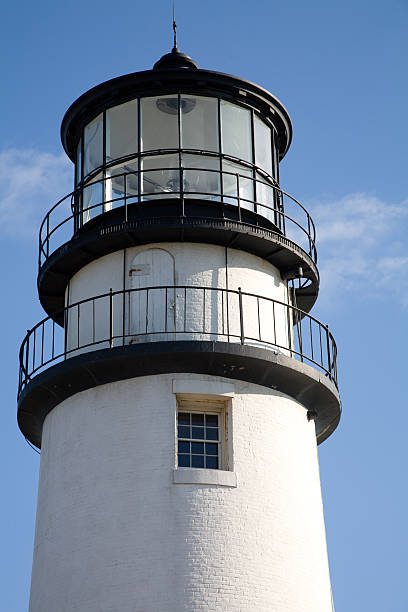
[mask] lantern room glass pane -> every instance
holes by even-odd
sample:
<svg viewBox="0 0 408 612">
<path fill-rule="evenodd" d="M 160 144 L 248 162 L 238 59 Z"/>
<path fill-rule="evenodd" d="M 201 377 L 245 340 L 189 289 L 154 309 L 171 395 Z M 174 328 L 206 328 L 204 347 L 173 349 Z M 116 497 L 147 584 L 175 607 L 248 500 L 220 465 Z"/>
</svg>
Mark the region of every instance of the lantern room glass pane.
<svg viewBox="0 0 408 612">
<path fill-rule="evenodd" d="M 141 99 L 141 151 L 147 151 L 161 149 L 178 148 L 179 144 L 178 131 L 178 95 L 166 95 L 168 96 L 152 97 Z"/>
<path fill-rule="evenodd" d="M 109 168 L 106 172 L 105 191 L 105 210 L 108 210 L 125 205 L 125 201 L 129 205 L 138 201 L 138 184 L 139 180 L 138 163 L 129 161 Z"/>
<path fill-rule="evenodd" d="M 280 217 L 279 213 L 278 200 L 279 195 L 276 189 L 274 189 L 273 185 L 266 180 L 266 178 L 257 173 L 256 176 L 256 198 L 258 207 L 257 208 L 259 214 L 269 219 L 271 222 L 276 224 Z"/>
<path fill-rule="evenodd" d="M 84 132 L 84 176 L 86 176 L 95 169 L 102 165 L 103 161 L 103 114 L 100 114 L 98 117 L 85 127 Z"/>
<path fill-rule="evenodd" d="M 272 150 L 271 129 L 259 118 L 255 114 L 254 121 L 255 153 L 255 161 L 256 165 L 265 170 L 270 175 L 272 175 Z"/>
<path fill-rule="evenodd" d="M 238 206 L 238 196 L 239 194 L 241 208 L 245 208 L 254 211 L 254 182 L 252 179 L 252 170 L 243 165 L 237 164 L 227 160 L 223 160 L 222 169 L 223 167 L 223 185 L 224 201 Z M 233 196 L 229 198 L 225 196 Z"/>
<path fill-rule="evenodd" d="M 95 176 L 89 184 L 82 189 L 82 224 L 83 224 L 89 221 L 93 218 L 104 212 L 103 199 L 103 194 L 104 182 L 102 178 L 102 174 L 99 174 Z"/>
<path fill-rule="evenodd" d="M 220 165 L 218 156 L 216 157 L 205 156 L 197 154 L 188 154 L 182 153 L 182 165 L 184 169 L 184 190 L 191 197 L 208 199 L 213 200 L 219 200 L 221 191 L 220 186 Z"/>
<path fill-rule="evenodd" d="M 221 122 L 222 144 L 222 153 L 240 158 L 246 161 L 252 162 L 251 116 L 251 114 L 249 110 L 221 99 Z"/>
<path fill-rule="evenodd" d="M 106 154 L 107 162 L 127 155 L 136 154 L 138 151 L 138 110 L 137 99 L 109 109 L 106 114 Z"/>
<path fill-rule="evenodd" d="M 143 199 L 150 199 L 178 197 L 180 190 L 180 181 L 179 158 L 175 153 L 174 155 L 167 155 L 149 156 L 141 160 L 143 172 L 142 175 L 143 180 L 142 185 Z"/>
<path fill-rule="evenodd" d="M 218 100 L 215 98 L 181 95 L 181 147 L 189 149 L 195 149 L 218 152 L 219 148 L 218 121 Z"/>
</svg>

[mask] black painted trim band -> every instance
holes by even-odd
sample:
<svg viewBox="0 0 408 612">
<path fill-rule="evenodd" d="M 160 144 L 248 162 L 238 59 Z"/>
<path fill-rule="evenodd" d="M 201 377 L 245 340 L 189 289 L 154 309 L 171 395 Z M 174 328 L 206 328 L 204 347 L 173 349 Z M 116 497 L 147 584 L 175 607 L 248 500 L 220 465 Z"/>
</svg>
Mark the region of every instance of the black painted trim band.
<svg viewBox="0 0 408 612">
<path fill-rule="evenodd" d="M 254 383 L 283 393 L 298 401 L 308 410 L 316 413 L 316 434 L 318 443 L 324 441 L 336 428 L 340 418 L 341 410 L 339 395 L 336 387 L 325 375 L 312 367 L 273 350 L 231 343 L 208 341 L 172 341 L 137 344 L 82 353 L 49 368 L 32 379 L 21 393 L 18 404 L 18 422 L 23 435 L 36 446 L 41 447 L 42 426 L 46 417 L 54 407 L 75 394 L 100 385 L 141 376 L 169 373 L 186 373 L 207 374 Z"/>
</svg>

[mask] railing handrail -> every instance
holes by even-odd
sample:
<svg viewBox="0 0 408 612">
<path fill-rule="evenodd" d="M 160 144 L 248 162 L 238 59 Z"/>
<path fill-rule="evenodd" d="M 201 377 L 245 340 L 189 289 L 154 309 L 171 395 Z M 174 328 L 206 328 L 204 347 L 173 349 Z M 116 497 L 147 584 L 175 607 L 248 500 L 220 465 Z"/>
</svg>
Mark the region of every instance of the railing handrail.
<svg viewBox="0 0 408 612">
<path fill-rule="evenodd" d="M 79 345 L 69 349 L 67 345 L 67 337 L 64 338 L 64 350 L 56 356 L 54 355 L 55 319 L 58 315 L 62 315 L 65 326 L 65 333 L 70 311 L 77 309 L 78 315 L 80 306 L 87 303 L 109 298 L 110 304 L 110 323 L 112 319 L 113 298 L 122 294 L 125 301 L 125 296 L 133 293 L 166 290 L 166 297 L 168 290 L 184 290 L 184 300 L 186 300 L 186 290 L 193 290 L 205 292 L 209 291 L 238 296 L 240 321 L 240 335 L 232 333 L 228 329 L 228 333 L 197 331 L 174 330 L 174 334 L 187 334 L 185 333 L 224 336 L 241 339 L 242 345 L 245 340 L 258 342 L 286 350 L 300 357 L 301 361 L 306 360 L 321 368 L 337 386 L 337 347 L 333 336 L 328 327 L 304 311 L 289 303 L 269 297 L 233 289 L 196 285 L 153 285 L 146 287 L 125 289 L 107 292 L 72 303 L 50 316 L 44 318 L 28 331 L 21 345 L 19 353 L 20 370 L 18 394 L 37 371 L 52 362 L 62 357 L 66 358 L 70 353 L 93 346 L 110 341 L 110 346 L 113 347 L 113 341 L 119 338 L 125 338 L 124 327 L 122 334 L 114 335 L 112 324 L 110 328 L 110 337 L 84 344 Z M 249 336 L 244 334 L 244 324 L 242 298 L 256 298 L 258 305 L 258 323 L 260 327 L 259 306 L 259 299 L 272 304 L 272 308 L 275 340 L 273 343 L 261 339 L 261 334 L 259 326 L 259 338 Z M 300 350 L 296 350 L 294 345 L 286 346 L 276 342 L 276 333 L 275 306 L 281 306 L 288 312 L 292 313 L 290 319 L 288 315 L 287 324 L 297 331 Z M 50 359 L 44 359 L 44 326 L 49 321 L 52 325 L 52 331 L 53 353 Z M 302 321 L 305 317 L 309 321 L 311 350 L 311 354 L 307 355 L 303 352 L 302 343 L 303 334 Z M 317 361 L 314 356 L 312 322 L 316 324 L 319 331 L 321 360 Z M 35 368 L 35 348 L 36 333 L 42 326 L 41 363 Z M 34 337 L 33 360 L 33 366 L 30 371 L 28 367 L 30 340 Z M 322 330 L 326 337 L 327 368 L 324 363 L 322 340 Z M 156 332 L 147 332 L 140 334 L 132 333 L 125 336 L 143 336 L 167 333 L 167 329 Z"/>
<path fill-rule="evenodd" d="M 124 198 L 120 196 L 118 197 L 109 199 L 87 207 L 84 210 L 74 213 L 53 227 L 53 229 L 47 233 L 46 237 L 40 244 L 40 248 L 45 257 L 47 256 L 44 250 L 44 245 L 58 229 L 72 218 L 79 216 L 85 212 L 98 208 L 102 205 L 107 205 L 120 200 Z M 306 230 L 301 224 L 289 215 L 276 208 L 272 208 L 267 205 L 257 202 L 258 205 L 272 211 L 278 215 L 290 221 L 300 229 L 306 236 L 306 237 L 311 239 L 313 244 L 313 251 L 316 251 L 315 240 Z M 206 192 L 202 191 L 193 193 L 206 196 L 207 195 L 214 195 L 210 192 Z M 245 176 L 232 173 L 224 173 L 245 178 L 249 180 L 256 180 Z M 245 202 L 254 203 L 254 201 L 244 197 L 240 197 L 240 200 Z M 106 177 L 97 182 L 109 180 L 115 177 Z M 223 196 L 235 199 L 236 199 L 236 196 Z M 130 172 L 125 174 L 126 176 L 129 174 L 134 174 L 137 172 Z M 172 194 L 178 194 L 181 192 L 172 191 Z M 313 222 L 310 216 L 310 220 L 314 229 L 314 226 Z M 280 190 L 280 193 L 287 195 L 286 193 Z M 288 195 L 292 200 L 296 201 L 295 199 Z M 185 169 L 190 170 L 190 167 Z"/>
<path fill-rule="evenodd" d="M 178 166 L 176 167 L 163 167 L 148 169 L 137 169 L 110 175 L 84 183 L 58 201 L 46 214 L 40 226 L 39 237 L 39 268 L 42 264 L 42 258 L 49 259 L 49 241 L 58 229 L 72 220 L 74 221 L 74 234 L 77 220 L 84 214 L 102 206 L 105 207 L 117 201 L 138 197 L 138 204 L 141 198 L 148 196 L 153 199 L 162 194 L 145 192 L 128 195 L 126 191 L 115 198 L 103 199 L 98 203 L 75 210 L 68 216 L 50 228 L 50 219 L 52 214 L 61 204 L 66 203 L 70 198 L 72 207 L 72 202 L 76 198 L 78 202 L 83 190 L 98 184 L 102 185 L 111 180 L 123 178 L 125 186 L 126 176 L 165 171 L 173 171 L 182 173 L 192 171 L 217 174 L 221 178 L 226 175 L 236 177 L 238 184 L 241 179 L 252 182 L 254 186 L 261 185 L 273 190 L 280 199 L 287 198 L 304 212 L 307 229 L 299 222 L 274 203 L 274 205 L 264 204 L 258 195 L 253 199 L 241 195 L 238 190 L 237 195 L 222 193 L 222 188 L 218 194 L 214 191 L 209 192 L 201 191 L 186 191 L 182 184 L 179 190 L 170 190 L 169 194 L 182 196 L 191 193 L 195 195 L 210 196 L 217 196 L 221 198 L 220 205 L 226 200 L 236 200 L 239 211 L 241 210 L 240 202 L 250 203 L 257 207 L 271 212 L 278 217 L 283 225 L 282 234 L 286 236 L 286 221 L 292 223 L 303 232 L 309 243 L 309 254 L 315 263 L 317 262 L 316 235 L 316 230 L 314 222 L 311 216 L 304 206 L 295 198 L 280 188 L 272 178 L 269 182 L 264 179 L 222 169 L 206 168 L 195 166 Z M 266 216 L 260 212 L 261 216 Z M 46 232 L 44 237 L 44 227 Z"/>
<path fill-rule="evenodd" d="M 28 330 L 27 334 L 50 319 L 54 319 L 69 309 L 94 300 L 116 295 L 126 293 L 158 289 L 197 289 L 229 293 L 238 295 L 240 293 L 244 296 L 258 298 L 278 304 L 295 310 L 300 314 L 302 318 L 306 317 L 325 328 L 329 329 L 327 325 L 323 324 L 309 313 L 289 303 L 265 296 L 222 287 L 216 287 L 196 285 L 153 285 L 145 287 L 122 289 L 121 290 L 111 291 L 84 299 L 70 304 L 56 311 L 50 316 L 45 317 L 30 330 Z"/>
</svg>

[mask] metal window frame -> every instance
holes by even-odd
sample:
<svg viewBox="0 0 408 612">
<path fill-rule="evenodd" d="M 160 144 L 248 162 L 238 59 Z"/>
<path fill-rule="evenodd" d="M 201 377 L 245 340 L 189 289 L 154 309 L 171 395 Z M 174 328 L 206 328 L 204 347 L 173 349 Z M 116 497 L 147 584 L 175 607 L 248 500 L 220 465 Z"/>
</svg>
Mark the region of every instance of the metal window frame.
<svg viewBox="0 0 408 612">
<path fill-rule="evenodd" d="M 193 150 L 199 154 L 215 156 L 221 156 L 220 165 L 223 157 L 234 160 L 251 168 L 254 172 L 260 169 L 270 178 L 276 180 L 276 177 L 268 173 L 265 168 L 257 166 L 255 158 L 255 146 L 254 113 L 274 133 L 277 129 L 270 121 L 250 105 L 234 99 L 232 100 L 225 96 L 216 95 L 210 96 L 205 96 L 198 94 L 196 97 L 204 97 L 213 99 L 217 101 L 217 116 L 216 116 L 218 135 L 218 151 Z M 82 128 L 80 137 L 81 143 L 81 162 L 80 186 L 84 186 L 86 178 L 86 183 L 92 181 L 94 175 L 101 171 L 105 172 L 106 168 L 112 165 L 116 165 L 128 159 L 139 157 L 154 153 L 157 154 L 164 152 L 169 149 L 163 148 L 141 152 L 141 100 L 156 96 L 138 96 L 127 101 L 130 102 L 137 102 L 138 111 L 137 128 L 137 155 L 131 154 L 116 158 L 111 160 L 107 164 L 106 155 L 106 139 L 107 135 L 106 126 L 106 113 L 117 105 L 108 107 L 97 115 Z M 229 155 L 223 152 L 222 147 L 222 135 L 221 102 L 222 100 L 239 107 L 247 109 L 251 112 L 251 119 L 250 123 L 251 135 L 251 151 L 252 161 L 247 160 Z M 103 121 L 103 141 L 102 164 L 84 176 L 84 136 L 86 127 L 96 119 L 100 115 L 102 115 Z M 183 95 L 196 95 L 190 92 L 179 90 L 170 94 L 178 97 L 178 147 L 171 147 L 171 150 L 176 150 L 180 155 L 184 152 L 194 151 L 182 147 L 181 135 L 180 100 Z M 275 137 L 272 140 L 272 156 L 273 160 L 277 160 L 277 152 L 275 149 Z M 76 167 L 77 161 L 75 163 L 75 176 L 77 171 Z"/>
</svg>

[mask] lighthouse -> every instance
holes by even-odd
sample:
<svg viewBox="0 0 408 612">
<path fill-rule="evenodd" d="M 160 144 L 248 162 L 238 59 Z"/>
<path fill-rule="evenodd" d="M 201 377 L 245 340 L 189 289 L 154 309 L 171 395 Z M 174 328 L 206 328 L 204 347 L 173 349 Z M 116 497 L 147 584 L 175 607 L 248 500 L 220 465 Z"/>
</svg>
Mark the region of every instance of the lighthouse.
<svg viewBox="0 0 408 612">
<path fill-rule="evenodd" d="M 175 46 L 150 69 L 115 78 L 88 90 L 71 105 L 62 120 L 62 144 L 74 167 L 74 189 L 47 211 L 39 230 L 38 295 L 47 316 L 26 333 L 21 347 L 17 421 L 26 440 L 42 450 L 29 612 L 215 612 L 332 612 L 332 603 L 317 453 L 317 446 L 336 429 L 341 412 L 337 381 L 337 348 L 329 328 L 310 314 L 319 290 L 315 225 L 307 209 L 280 186 L 279 165 L 291 145 L 291 119 L 281 102 L 265 89 L 241 78 L 201 68 Z"/>
</svg>

